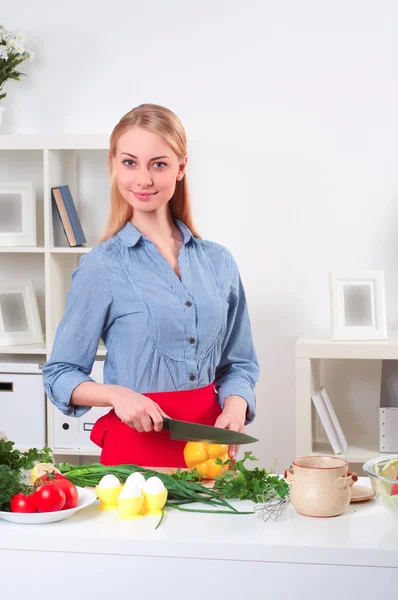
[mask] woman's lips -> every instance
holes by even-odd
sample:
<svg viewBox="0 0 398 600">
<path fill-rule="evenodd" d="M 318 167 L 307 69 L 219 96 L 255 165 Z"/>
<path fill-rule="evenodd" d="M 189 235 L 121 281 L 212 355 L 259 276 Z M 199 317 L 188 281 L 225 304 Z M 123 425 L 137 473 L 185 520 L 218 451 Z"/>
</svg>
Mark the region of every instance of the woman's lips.
<svg viewBox="0 0 398 600">
<path fill-rule="evenodd" d="M 133 192 L 134 196 L 140 200 L 147 200 L 152 197 L 156 193 L 137 193 Z"/>
</svg>

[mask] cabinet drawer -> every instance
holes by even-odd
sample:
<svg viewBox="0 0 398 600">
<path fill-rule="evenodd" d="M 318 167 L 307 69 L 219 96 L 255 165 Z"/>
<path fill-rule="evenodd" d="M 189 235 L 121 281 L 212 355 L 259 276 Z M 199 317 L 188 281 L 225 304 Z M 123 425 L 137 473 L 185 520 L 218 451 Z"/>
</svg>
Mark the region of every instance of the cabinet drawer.
<svg viewBox="0 0 398 600">
<path fill-rule="evenodd" d="M 110 411 L 111 407 L 102 408 L 96 407 L 92 407 L 89 411 L 79 418 L 65 416 L 62 412 L 57 409 L 54 410 L 54 446 L 57 448 L 70 448 L 86 450 L 94 450 L 98 451 L 100 449 L 90 439 L 90 433 L 96 421 L 103 415 Z M 103 383 L 103 361 L 95 361 L 90 376 L 98 383 Z"/>
<path fill-rule="evenodd" d="M 13 441 L 17 447 L 34 447 L 41 448 L 46 445 L 46 437 L 45 426 L 46 422 L 45 393 L 43 385 L 42 376 L 38 374 L 12 374 L 0 373 L 0 430 L 5 433 L 8 439 Z"/>
</svg>

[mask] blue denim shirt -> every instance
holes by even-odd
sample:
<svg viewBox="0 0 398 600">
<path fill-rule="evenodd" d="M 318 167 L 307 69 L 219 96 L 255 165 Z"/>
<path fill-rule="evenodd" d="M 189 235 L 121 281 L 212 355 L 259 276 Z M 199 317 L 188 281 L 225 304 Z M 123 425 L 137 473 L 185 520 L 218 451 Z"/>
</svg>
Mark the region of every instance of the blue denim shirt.
<svg viewBox="0 0 398 600">
<path fill-rule="evenodd" d="M 43 368 L 44 385 L 50 401 L 65 414 L 78 417 L 88 411 L 89 407 L 74 406 L 70 402 L 72 392 L 80 383 L 93 380 L 90 375 L 100 339 L 104 341 L 107 351 L 104 367 L 104 383 L 124 386 L 141 393 L 188 390 L 206 386 L 214 382 L 221 409 L 227 396 L 237 394 L 248 402 L 247 423 L 255 417 L 255 387 L 259 374 L 244 290 L 237 266 L 230 252 L 220 244 L 195 238 L 187 226 L 177 219 L 176 224 L 184 236 L 178 258 L 181 280 L 154 244 L 129 222 L 116 234 L 82 257 L 72 276 L 72 285 L 67 297 L 66 311 L 58 327 L 50 358 Z"/>
</svg>

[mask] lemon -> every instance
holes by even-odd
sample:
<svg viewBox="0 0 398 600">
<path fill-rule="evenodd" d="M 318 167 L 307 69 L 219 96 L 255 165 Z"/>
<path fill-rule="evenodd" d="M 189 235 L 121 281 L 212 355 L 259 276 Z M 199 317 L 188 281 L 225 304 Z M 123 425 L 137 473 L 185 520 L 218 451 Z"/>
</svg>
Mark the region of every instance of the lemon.
<svg viewBox="0 0 398 600">
<path fill-rule="evenodd" d="M 36 480 L 49 472 L 54 473 L 60 473 L 60 471 L 53 465 L 49 463 L 38 463 L 38 464 L 34 466 L 30 473 L 30 483 L 33 484 L 37 481 Z"/>
<path fill-rule="evenodd" d="M 394 479 L 398 478 L 398 459 L 392 459 L 385 464 L 381 471 L 381 475 L 387 477 Z"/>
</svg>

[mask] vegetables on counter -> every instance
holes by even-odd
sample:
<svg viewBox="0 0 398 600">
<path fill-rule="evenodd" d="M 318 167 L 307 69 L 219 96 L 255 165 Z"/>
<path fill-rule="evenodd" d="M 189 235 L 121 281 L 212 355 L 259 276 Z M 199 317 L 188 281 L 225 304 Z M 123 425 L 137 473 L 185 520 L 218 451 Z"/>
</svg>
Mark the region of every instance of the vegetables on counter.
<svg viewBox="0 0 398 600">
<path fill-rule="evenodd" d="M 250 452 L 244 452 L 244 458 L 235 462 L 229 459 L 225 462 L 230 469 L 224 472 L 221 476 L 216 477 L 214 489 L 227 499 L 237 498 L 243 500 L 250 500 L 256 502 L 267 502 L 276 498 L 285 498 L 289 492 L 290 485 L 284 478 L 280 478 L 273 470 L 268 471 L 264 468 L 247 469 L 244 463 L 248 460 L 253 461 L 259 460 Z M 218 459 L 218 464 L 221 464 L 221 459 Z"/>
<path fill-rule="evenodd" d="M 230 467 L 227 462 L 228 458 L 228 445 L 189 441 L 184 448 L 184 459 L 187 466 L 191 471 L 196 469 L 203 479 L 214 479 Z M 221 458 L 221 461 L 216 460 Z"/>
<path fill-rule="evenodd" d="M 185 472 L 180 471 L 175 474 L 169 474 L 156 472 L 157 477 L 162 481 L 169 494 L 165 506 L 173 507 L 177 509 L 192 512 L 208 512 L 204 509 L 195 509 L 186 507 L 182 505 L 198 502 L 210 505 L 216 508 L 218 512 L 225 512 L 231 514 L 247 514 L 254 511 L 240 511 L 231 505 L 217 492 L 204 486 L 200 482 L 196 481 L 197 475 L 188 473 L 190 480 L 186 479 Z M 107 475 L 115 475 L 121 483 L 125 483 L 128 477 L 135 473 L 141 473 L 147 480 L 154 475 L 154 471 L 135 465 L 106 466 L 96 463 L 88 465 L 76 466 L 66 463 L 61 463 L 57 466 L 65 477 L 77 486 L 97 486 L 103 477 Z M 216 512 L 213 508 L 210 512 Z"/>
<path fill-rule="evenodd" d="M 34 467 L 37 461 L 45 460 L 48 464 L 52 460 L 51 451 L 48 447 L 41 450 L 34 448 L 25 451 L 21 451 L 14 448 L 14 442 L 0 439 L 0 511 L 10 511 L 10 505 L 11 501 L 16 494 L 21 493 L 26 497 L 33 491 L 28 485 L 23 472 Z M 14 501 L 13 506 L 22 508 L 23 502 L 19 497 L 18 501 Z"/>
<path fill-rule="evenodd" d="M 33 448 L 23 452 L 14 448 L 15 442 L 0 440 L 0 511 L 6 511 L 26 513 L 59 511 L 74 508 L 78 505 L 78 492 L 74 484 L 64 477 L 53 464 L 52 453 L 48 447 L 41 450 Z M 37 463 L 37 461 L 46 461 Z"/>
<path fill-rule="evenodd" d="M 246 451 L 242 460 L 234 461 L 228 458 L 228 446 L 201 442 L 187 442 L 184 451 L 184 457 L 188 470 L 178 469 L 173 473 L 164 473 L 134 465 L 105 466 L 99 463 L 77 466 L 66 463 L 54 465 L 49 447 L 42 450 L 32 449 L 25 452 L 14 449 L 14 443 L 0 440 L 0 510 L 20 512 L 44 512 L 64 510 L 77 507 L 78 493 L 76 486 L 94 486 L 103 507 L 119 508 L 119 516 L 127 518 L 150 513 L 164 515 L 164 506 L 173 507 L 181 511 L 238 514 L 251 514 L 253 510 L 241 511 L 227 501 L 234 499 L 266 502 L 276 498 L 287 498 L 290 487 L 289 483 L 275 473 L 262 468 L 247 469 L 244 462 L 258 459 Z M 205 486 L 201 481 L 215 479 L 214 489 Z M 199 502 L 201 507 L 196 508 L 184 506 Z M 30 470 L 27 479 L 26 470 Z"/>
</svg>

